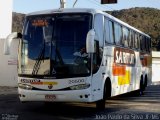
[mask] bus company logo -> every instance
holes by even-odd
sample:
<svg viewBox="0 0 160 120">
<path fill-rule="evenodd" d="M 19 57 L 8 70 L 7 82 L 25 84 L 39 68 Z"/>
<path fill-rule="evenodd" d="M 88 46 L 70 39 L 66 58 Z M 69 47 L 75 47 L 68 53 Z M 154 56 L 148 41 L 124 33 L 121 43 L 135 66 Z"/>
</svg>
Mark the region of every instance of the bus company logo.
<svg viewBox="0 0 160 120">
<path fill-rule="evenodd" d="M 50 83 L 48 86 L 49 89 L 52 89 L 53 87 L 52 83 L 51 85 Z"/>
<path fill-rule="evenodd" d="M 21 82 L 24 83 L 37 83 L 42 82 L 38 79 L 21 79 Z"/>
<path fill-rule="evenodd" d="M 114 63 L 128 65 L 135 65 L 135 55 L 134 51 L 122 48 L 115 48 L 114 51 Z"/>
</svg>

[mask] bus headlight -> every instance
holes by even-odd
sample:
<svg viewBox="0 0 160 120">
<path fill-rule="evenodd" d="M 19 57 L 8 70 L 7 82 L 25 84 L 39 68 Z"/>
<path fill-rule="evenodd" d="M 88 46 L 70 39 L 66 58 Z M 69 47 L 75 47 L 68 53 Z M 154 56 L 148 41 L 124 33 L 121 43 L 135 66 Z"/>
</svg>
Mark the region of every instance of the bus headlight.
<svg viewBox="0 0 160 120">
<path fill-rule="evenodd" d="M 19 83 L 18 86 L 19 88 L 28 90 L 32 90 L 33 87 L 31 85 L 23 84 Z"/>
<path fill-rule="evenodd" d="M 70 87 L 71 90 L 75 90 L 86 89 L 90 87 L 90 84 L 78 84 L 80 85 L 75 85 Z"/>
</svg>

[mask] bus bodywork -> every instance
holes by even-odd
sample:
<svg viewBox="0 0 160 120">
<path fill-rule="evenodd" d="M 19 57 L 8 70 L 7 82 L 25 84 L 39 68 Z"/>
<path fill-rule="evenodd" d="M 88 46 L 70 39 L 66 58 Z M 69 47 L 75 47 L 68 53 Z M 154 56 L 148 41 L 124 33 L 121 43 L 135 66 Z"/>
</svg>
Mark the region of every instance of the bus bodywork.
<svg viewBox="0 0 160 120">
<path fill-rule="evenodd" d="M 105 13 L 91 9 L 59 9 L 55 10 L 43 11 L 29 14 L 26 17 L 21 40 L 20 40 L 18 61 L 18 88 L 19 96 L 21 101 L 41 101 L 58 102 L 62 101 L 73 102 L 97 102 L 97 106 L 104 104 L 107 97 L 115 96 L 121 94 L 141 89 L 142 90 L 150 83 L 151 77 L 151 41 L 149 36 L 112 16 L 106 13 Z M 87 36 L 91 30 L 94 34 L 94 40 L 86 40 Z M 93 52 L 86 52 L 90 50 Z"/>
</svg>

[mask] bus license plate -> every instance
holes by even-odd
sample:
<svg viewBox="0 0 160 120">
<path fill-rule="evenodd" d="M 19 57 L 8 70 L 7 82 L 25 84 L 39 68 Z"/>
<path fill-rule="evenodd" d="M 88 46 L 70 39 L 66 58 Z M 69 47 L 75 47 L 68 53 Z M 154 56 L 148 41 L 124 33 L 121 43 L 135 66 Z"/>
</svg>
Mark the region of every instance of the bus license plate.
<svg viewBox="0 0 160 120">
<path fill-rule="evenodd" d="M 49 101 L 52 101 L 56 99 L 56 96 L 54 95 L 45 95 L 45 99 Z"/>
</svg>

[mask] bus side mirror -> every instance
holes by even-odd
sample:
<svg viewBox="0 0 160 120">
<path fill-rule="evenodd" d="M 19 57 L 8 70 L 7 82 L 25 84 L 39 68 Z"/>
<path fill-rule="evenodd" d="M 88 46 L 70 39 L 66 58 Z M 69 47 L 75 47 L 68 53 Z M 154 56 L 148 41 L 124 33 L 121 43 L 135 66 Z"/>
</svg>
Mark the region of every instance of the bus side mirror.
<svg viewBox="0 0 160 120">
<path fill-rule="evenodd" d="M 18 38 L 22 38 L 22 34 L 20 33 L 14 32 L 10 34 L 9 34 L 5 40 L 4 43 L 4 55 L 10 55 L 10 50 L 11 52 L 10 48 L 11 50 L 11 44 L 14 39 Z"/>
<path fill-rule="evenodd" d="M 94 45 L 95 33 L 94 29 L 92 29 L 87 33 L 86 46 L 86 52 L 89 53 L 95 53 L 95 47 L 94 49 L 95 46 Z"/>
</svg>

